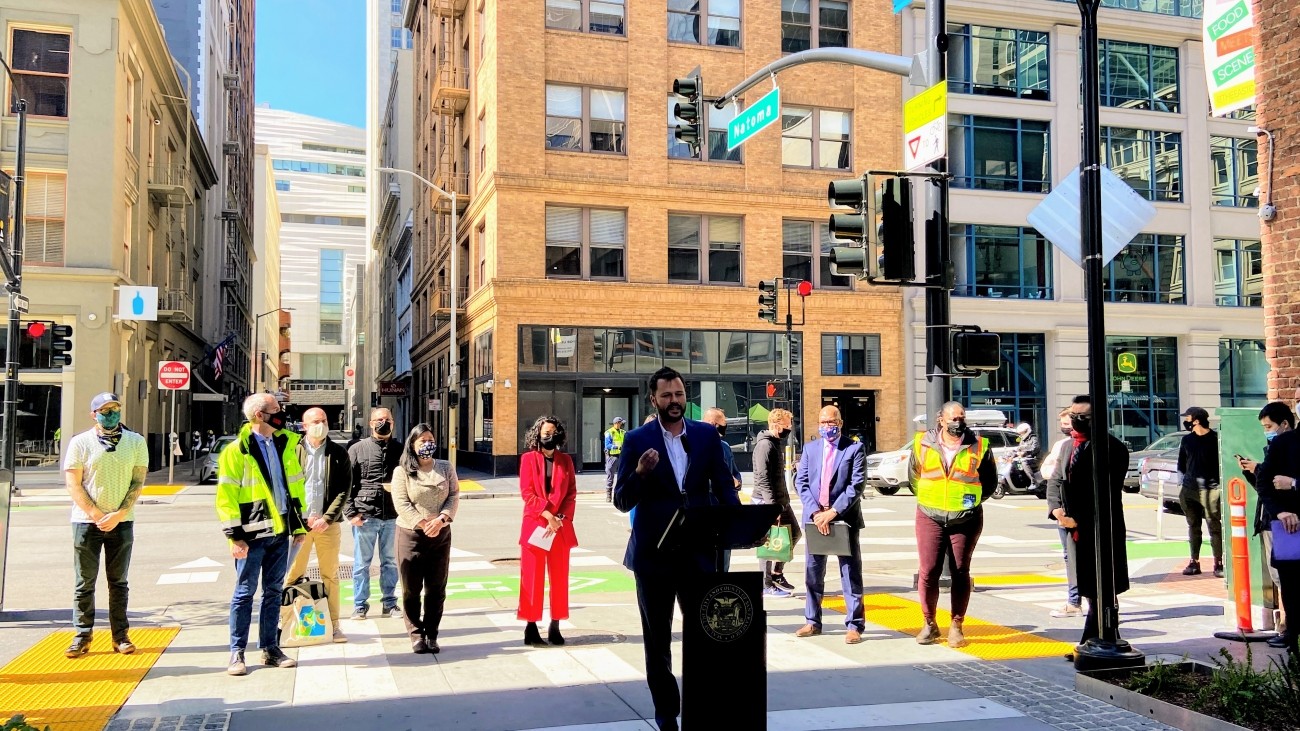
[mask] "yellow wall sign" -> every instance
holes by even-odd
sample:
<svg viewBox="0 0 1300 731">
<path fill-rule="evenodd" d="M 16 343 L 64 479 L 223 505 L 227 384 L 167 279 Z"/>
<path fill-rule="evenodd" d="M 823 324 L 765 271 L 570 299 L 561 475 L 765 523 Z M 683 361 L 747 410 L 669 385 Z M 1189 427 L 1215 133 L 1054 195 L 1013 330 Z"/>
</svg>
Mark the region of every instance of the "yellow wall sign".
<svg viewBox="0 0 1300 731">
<path fill-rule="evenodd" d="M 1117 369 L 1122 373 L 1130 374 L 1137 372 L 1138 362 L 1137 356 L 1133 353 L 1124 352 L 1118 354 L 1117 361 Z"/>
<path fill-rule="evenodd" d="M 909 171 L 916 171 L 947 155 L 947 81 L 942 81 L 908 100 L 905 105 L 904 116 L 904 168 Z"/>
</svg>

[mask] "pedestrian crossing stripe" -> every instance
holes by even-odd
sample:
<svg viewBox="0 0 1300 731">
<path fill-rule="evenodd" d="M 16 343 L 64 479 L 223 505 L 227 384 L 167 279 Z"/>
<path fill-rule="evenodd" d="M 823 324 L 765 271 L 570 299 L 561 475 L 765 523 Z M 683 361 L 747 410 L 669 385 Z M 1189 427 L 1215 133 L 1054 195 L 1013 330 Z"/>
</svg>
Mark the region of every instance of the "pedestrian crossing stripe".
<svg viewBox="0 0 1300 731">
<path fill-rule="evenodd" d="M 518 595 L 519 589 L 519 575 L 480 576 L 450 579 L 447 583 L 447 599 L 482 599 Z M 623 592 L 635 590 L 634 580 L 628 572 L 622 571 L 584 572 L 569 575 L 569 593 Z M 354 598 L 352 581 L 340 581 L 340 601 L 343 606 L 351 605 Z M 383 596 L 378 580 L 372 577 L 370 584 L 370 604 L 374 605 Z"/>
</svg>

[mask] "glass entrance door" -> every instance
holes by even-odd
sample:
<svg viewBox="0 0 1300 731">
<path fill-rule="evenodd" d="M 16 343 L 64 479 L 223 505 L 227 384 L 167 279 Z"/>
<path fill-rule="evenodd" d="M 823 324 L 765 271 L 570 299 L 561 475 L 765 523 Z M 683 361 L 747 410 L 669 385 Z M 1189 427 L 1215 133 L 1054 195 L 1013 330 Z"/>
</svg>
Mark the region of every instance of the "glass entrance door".
<svg viewBox="0 0 1300 731">
<path fill-rule="evenodd" d="M 604 433 L 610 426 L 611 419 L 622 416 L 625 420 L 625 428 L 629 429 L 639 425 L 640 413 L 633 413 L 637 394 L 635 389 L 594 388 L 584 390 L 582 403 L 581 456 L 584 469 L 604 469 L 603 445 Z"/>
</svg>

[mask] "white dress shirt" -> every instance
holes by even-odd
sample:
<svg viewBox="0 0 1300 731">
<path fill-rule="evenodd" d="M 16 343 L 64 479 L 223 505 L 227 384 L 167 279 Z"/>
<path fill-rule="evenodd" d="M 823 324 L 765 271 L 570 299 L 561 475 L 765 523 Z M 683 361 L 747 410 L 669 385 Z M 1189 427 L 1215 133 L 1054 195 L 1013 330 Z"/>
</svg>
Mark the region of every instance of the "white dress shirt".
<svg viewBox="0 0 1300 731">
<path fill-rule="evenodd" d="M 688 465 L 688 457 L 683 441 L 686 432 L 684 423 L 681 435 L 675 436 L 665 429 L 661 421 L 659 422 L 666 451 L 680 492 L 685 493 L 684 482 Z"/>
</svg>

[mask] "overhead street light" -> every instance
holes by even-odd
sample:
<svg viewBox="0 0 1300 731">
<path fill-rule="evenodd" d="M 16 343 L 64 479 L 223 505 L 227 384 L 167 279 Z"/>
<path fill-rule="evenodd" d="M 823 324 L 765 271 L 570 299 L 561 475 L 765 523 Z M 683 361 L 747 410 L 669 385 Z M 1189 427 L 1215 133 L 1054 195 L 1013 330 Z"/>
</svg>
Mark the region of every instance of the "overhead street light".
<svg viewBox="0 0 1300 731">
<path fill-rule="evenodd" d="M 260 361 L 258 350 L 258 343 L 260 328 L 260 320 L 265 317 L 283 311 L 296 311 L 291 307 L 278 307 L 269 311 L 256 315 L 254 324 L 253 333 L 252 365 L 253 369 L 250 373 L 251 384 L 250 393 L 258 393 L 260 377 L 263 365 Z"/>
</svg>

